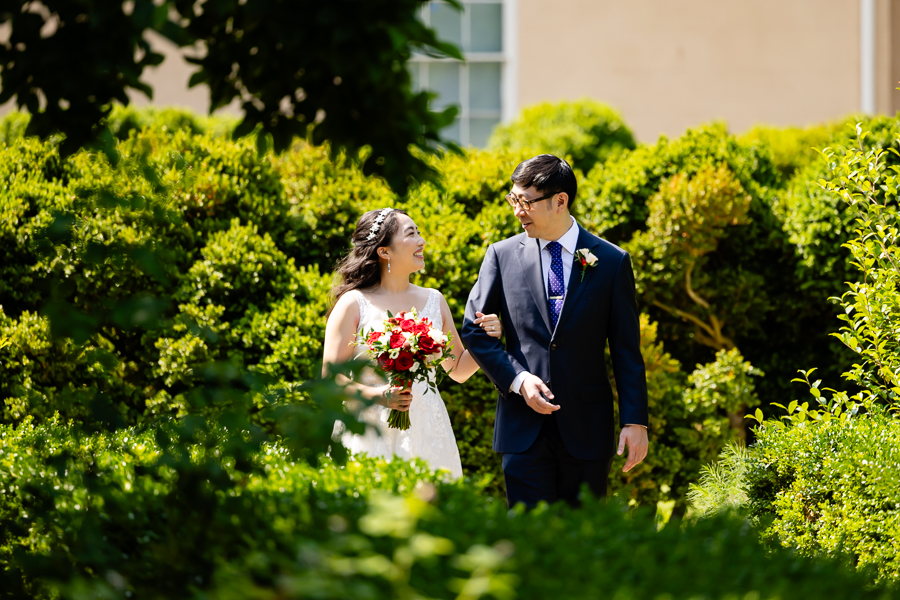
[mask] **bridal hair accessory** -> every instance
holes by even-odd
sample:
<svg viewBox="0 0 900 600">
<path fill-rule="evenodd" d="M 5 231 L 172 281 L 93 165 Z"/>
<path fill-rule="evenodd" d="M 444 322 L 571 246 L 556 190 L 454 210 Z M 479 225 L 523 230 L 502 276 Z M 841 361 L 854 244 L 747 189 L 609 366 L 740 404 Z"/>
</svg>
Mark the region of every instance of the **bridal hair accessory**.
<svg viewBox="0 0 900 600">
<path fill-rule="evenodd" d="M 581 266 L 582 270 L 581 277 L 582 282 L 588 266 L 595 267 L 598 261 L 597 257 L 587 248 L 584 248 L 576 250 L 575 255 Z"/>
<path fill-rule="evenodd" d="M 367 237 L 367 241 L 371 241 L 372 239 L 376 238 L 379 231 L 383 222 L 388 214 L 395 209 L 389 207 L 382 210 L 376 218 L 374 222 L 371 226 Z"/>
</svg>

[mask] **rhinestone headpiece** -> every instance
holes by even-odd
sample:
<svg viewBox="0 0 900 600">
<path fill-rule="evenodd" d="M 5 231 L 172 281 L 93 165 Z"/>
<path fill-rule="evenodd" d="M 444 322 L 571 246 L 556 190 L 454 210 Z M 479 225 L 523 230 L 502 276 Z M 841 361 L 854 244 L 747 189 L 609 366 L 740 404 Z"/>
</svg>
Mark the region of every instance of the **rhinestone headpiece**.
<svg viewBox="0 0 900 600">
<path fill-rule="evenodd" d="M 367 238 L 368 242 L 377 237 L 378 232 L 387 215 L 395 209 L 389 207 L 382 210 L 376 218 L 373 224 L 371 226 Z"/>
</svg>

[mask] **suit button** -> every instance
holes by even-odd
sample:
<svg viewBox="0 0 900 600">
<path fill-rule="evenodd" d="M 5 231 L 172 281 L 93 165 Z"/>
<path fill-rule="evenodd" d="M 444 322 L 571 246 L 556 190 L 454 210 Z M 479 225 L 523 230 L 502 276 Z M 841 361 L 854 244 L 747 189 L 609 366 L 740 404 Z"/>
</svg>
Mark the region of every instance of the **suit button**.
<svg viewBox="0 0 900 600">
<path fill-rule="evenodd" d="M 552 343 L 550 346 L 551 351 L 552 350 L 556 350 L 557 348 L 557 347 L 556 343 Z"/>
</svg>

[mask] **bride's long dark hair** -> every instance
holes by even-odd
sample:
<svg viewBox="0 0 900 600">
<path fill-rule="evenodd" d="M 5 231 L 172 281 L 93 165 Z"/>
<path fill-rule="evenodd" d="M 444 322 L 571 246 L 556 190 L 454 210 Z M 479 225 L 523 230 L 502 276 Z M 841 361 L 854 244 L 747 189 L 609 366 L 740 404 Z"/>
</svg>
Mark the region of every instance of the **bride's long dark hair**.
<svg viewBox="0 0 900 600">
<path fill-rule="evenodd" d="M 377 250 L 381 247 L 389 246 L 398 228 L 398 214 L 408 214 L 401 209 L 394 209 L 387 213 L 374 238 L 368 239 L 372 227 L 383 209 L 367 211 L 359 219 L 351 239 L 354 248 L 340 260 L 335 270 L 335 282 L 330 293 L 330 305 L 328 317 L 339 298 L 351 290 L 371 288 L 379 286 L 381 273 Z"/>
</svg>

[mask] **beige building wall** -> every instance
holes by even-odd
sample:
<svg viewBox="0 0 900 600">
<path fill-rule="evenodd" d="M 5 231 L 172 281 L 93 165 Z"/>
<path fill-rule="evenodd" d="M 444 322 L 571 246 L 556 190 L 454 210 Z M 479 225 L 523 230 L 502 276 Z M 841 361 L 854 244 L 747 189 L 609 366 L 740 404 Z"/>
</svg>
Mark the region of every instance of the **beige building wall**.
<svg viewBox="0 0 900 600">
<path fill-rule="evenodd" d="M 679 136 L 686 128 L 715 120 L 724 120 L 737 133 L 757 124 L 802 126 L 837 118 L 860 110 L 860 0 L 516 0 L 518 20 L 516 104 L 521 107 L 541 101 L 590 97 L 618 107 L 641 141 L 653 141 L 661 134 Z M 877 8 L 876 107 L 879 112 L 895 112 L 899 106 L 893 88 L 900 75 L 900 62 L 896 59 L 900 36 L 896 35 L 900 13 L 894 0 L 877 0 Z"/>
</svg>

